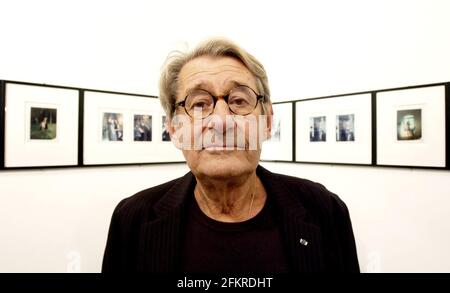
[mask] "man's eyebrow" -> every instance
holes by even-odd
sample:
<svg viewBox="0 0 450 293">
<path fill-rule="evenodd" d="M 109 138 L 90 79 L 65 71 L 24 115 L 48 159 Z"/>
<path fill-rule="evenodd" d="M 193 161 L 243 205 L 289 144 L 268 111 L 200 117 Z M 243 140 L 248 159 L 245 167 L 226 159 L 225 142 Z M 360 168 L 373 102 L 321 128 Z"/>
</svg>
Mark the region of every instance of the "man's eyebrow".
<svg viewBox="0 0 450 293">
<path fill-rule="evenodd" d="M 188 88 L 187 89 L 185 93 L 186 96 L 190 94 L 193 91 L 201 89 L 204 90 L 208 87 L 207 83 L 203 81 L 199 81 L 201 82 L 198 82 L 192 86 Z"/>
<path fill-rule="evenodd" d="M 231 80 L 227 83 L 230 83 L 232 86 L 232 88 L 239 86 L 249 86 L 245 83 L 234 80 Z"/>
</svg>

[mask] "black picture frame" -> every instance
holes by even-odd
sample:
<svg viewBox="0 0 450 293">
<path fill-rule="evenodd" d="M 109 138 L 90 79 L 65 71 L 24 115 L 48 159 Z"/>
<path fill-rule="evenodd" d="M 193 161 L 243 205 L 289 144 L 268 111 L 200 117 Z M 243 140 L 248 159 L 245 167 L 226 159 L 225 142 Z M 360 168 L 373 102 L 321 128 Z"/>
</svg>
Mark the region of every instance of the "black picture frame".
<svg viewBox="0 0 450 293">
<path fill-rule="evenodd" d="M 434 84 L 421 85 L 399 88 L 380 90 L 376 92 L 377 134 L 376 148 L 377 152 L 376 165 L 382 167 L 428 168 L 445 170 L 449 168 L 448 161 L 449 154 L 448 149 L 449 140 L 448 129 L 448 83 L 438 83 Z"/>
<path fill-rule="evenodd" d="M 0 80 L 0 169 L 4 169 L 4 158 L 5 154 L 4 150 L 5 138 L 5 82 L 4 80 Z"/>
<path fill-rule="evenodd" d="M 349 94 L 306 99 L 296 101 L 296 115 L 295 119 L 296 129 L 296 149 L 295 161 L 299 163 L 313 163 L 372 166 L 372 112 L 371 108 L 372 102 L 372 97 L 371 92 Z"/>
<path fill-rule="evenodd" d="M 450 124 L 449 126 L 450 120 L 450 82 L 446 82 L 448 83 L 445 83 L 445 109 L 446 129 L 446 169 L 450 170 Z"/>
<path fill-rule="evenodd" d="M 61 168 L 78 166 L 78 144 L 77 140 L 78 114 L 79 93 L 77 88 L 25 82 L 2 80 L 2 169 L 17 169 L 48 168 L 57 167 Z M 42 122 L 45 126 L 39 135 L 34 132 L 31 117 L 35 117 L 39 109 L 47 117 L 49 112 L 51 120 L 54 114 L 54 124 Z M 67 118 L 68 115 L 60 115 L 68 113 L 73 115 L 72 119 Z M 47 132 L 47 127 L 49 132 L 44 136 L 44 132 Z"/>
<path fill-rule="evenodd" d="M 84 166 L 95 166 L 118 165 L 134 164 L 183 163 L 184 161 L 180 150 L 176 149 L 172 142 L 162 140 L 162 121 L 161 117 L 165 116 L 156 96 L 142 95 L 94 90 L 83 90 L 83 154 L 82 161 Z M 147 141 L 137 142 L 132 136 L 132 120 L 139 116 L 148 116 L 151 120 L 151 138 Z M 108 117 L 118 122 L 119 127 L 121 130 L 121 136 L 114 135 L 112 137 L 100 131 L 107 131 Z M 116 153 L 121 153 L 120 157 L 115 156 Z M 99 122 L 99 116 L 102 121 L 102 126 Z"/>
</svg>

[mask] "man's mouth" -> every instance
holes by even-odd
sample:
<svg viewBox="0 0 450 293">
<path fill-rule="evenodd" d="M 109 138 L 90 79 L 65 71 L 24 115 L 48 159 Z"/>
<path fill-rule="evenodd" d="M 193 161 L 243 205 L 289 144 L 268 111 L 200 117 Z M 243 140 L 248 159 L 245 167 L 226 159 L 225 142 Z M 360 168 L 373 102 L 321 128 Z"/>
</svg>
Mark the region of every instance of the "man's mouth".
<svg viewBox="0 0 450 293">
<path fill-rule="evenodd" d="M 241 150 L 245 150 L 245 147 L 241 147 L 236 145 L 230 145 L 222 144 L 224 145 L 216 144 L 209 144 L 203 146 L 202 150 L 211 151 L 226 151 Z"/>
</svg>

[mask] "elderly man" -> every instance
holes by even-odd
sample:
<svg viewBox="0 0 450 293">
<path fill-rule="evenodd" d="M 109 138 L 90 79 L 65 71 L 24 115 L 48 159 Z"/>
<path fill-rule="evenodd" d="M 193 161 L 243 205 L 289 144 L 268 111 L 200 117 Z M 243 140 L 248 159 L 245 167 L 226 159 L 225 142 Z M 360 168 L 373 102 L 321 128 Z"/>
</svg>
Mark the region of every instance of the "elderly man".
<svg viewBox="0 0 450 293">
<path fill-rule="evenodd" d="M 261 142 L 271 133 L 272 111 L 267 75 L 261 63 L 246 51 L 227 40 L 213 39 L 202 44 L 190 53 L 178 53 L 169 58 L 160 80 L 160 98 L 169 122 L 169 130 L 173 141 L 182 150 L 191 171 L 182 177 L 138 193 L 120 202 L 113 213 L 103 263 L 102 272 L 224 272 L 243 273 L 339 271 L 344 272 L 359 272 L 355 243 L 348 210 L 340 199 L 321 185 L 307 180 L 273 173 L 258 165 L 261 151 Z"/>
</svg>

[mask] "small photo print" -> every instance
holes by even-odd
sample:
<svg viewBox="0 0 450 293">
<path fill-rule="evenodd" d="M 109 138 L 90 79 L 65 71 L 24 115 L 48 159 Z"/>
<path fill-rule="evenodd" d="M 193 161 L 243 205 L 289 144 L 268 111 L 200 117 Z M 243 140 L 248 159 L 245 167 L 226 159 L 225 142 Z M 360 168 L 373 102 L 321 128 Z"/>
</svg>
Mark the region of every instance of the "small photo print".
<svg viewBox="0 0 450 293">
<path fill-rule="evenodd" d="M 134 141 L 152 141 L 152 116 L 150 115 L 134 115 Z"/>
<path fill-rule="evenodd" d="M 336 118 L 336 141 L 355 141 L 355 136 L 354 132 L 355 126 L 355 121 L 354 114 L 350 114 L 346 115 L 337 115 Z"/>
<path fill-rule="evenodd" d="M 102 122 L 102 135 L 103 141 L 123 141 L 123 114 L 119 113 L 103 113 Z"/>
<path fill-rule="evenodd" d="M 310 117 L 310 140 L 311 142 L 315 142 L 326 141 L 326 116 L 320 116 L 318 117 Z"/>
<path fill-rule="evenodd" d="M 409 110 L 401 110 L 397 111 L 397 140 L 418 140 L 422 138 L 422 109 L 411 109 Z"/>
<path fill-rule="evenodd" d="M 281 129 L 281 118 L 280 116 L 275 114 L 273 117 L 271 133 L 270 141 L 274 141 L 278 142 L 280 141 Z"/>
<path fill-rule="evenodd" d="M 162 141 L 171 141 L 168 129 L 168 125 L 166 116 L 162 116 Z"/>
<path fill-rule="evenodd" d="M 57 134 L 57 109 L 53 108 L 45 108 L 31 107 L 30 112 L 30 116 L 31 121 L 30 126 L 30 140 L 52 140 L 56 138 Z"/>
</svg>

